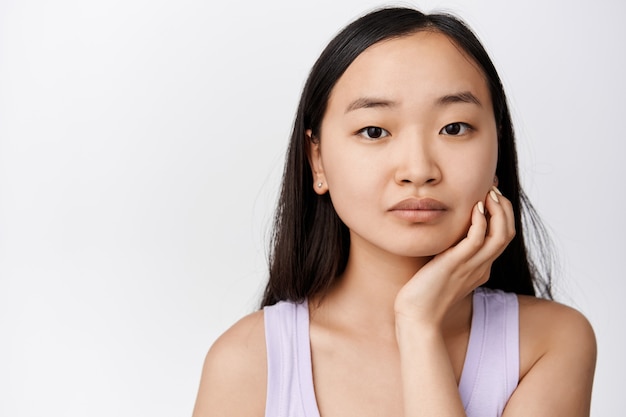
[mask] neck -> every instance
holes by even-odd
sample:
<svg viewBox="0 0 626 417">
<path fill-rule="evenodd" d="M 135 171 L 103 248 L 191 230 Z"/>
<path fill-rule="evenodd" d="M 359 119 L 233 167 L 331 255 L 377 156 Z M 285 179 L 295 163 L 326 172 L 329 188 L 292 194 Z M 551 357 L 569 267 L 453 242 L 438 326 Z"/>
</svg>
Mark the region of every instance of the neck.
<svg viewBox="0 0 626 417">
<path fill-rule="evenodd" d="M 358 328 L 369 334 L 375 334 L 395 339 L 395 312 L 394 307 L 395 299 L 399 291 L 432 257 L 410 258 L 387 253 L 381 253 L 379 249 L 365 246 L 356 247 L 352 244 L 346 268 L 329 292 L 324 297 L 313 299 L 311 305 L 313 314 L 319 314 L 322 321 L 332 320 L 337 326 Z M 467 324 L 471 314 L 471 295 L 450 312 L 444 324 L 444 333 L 453 332 Z"/>
</svg>

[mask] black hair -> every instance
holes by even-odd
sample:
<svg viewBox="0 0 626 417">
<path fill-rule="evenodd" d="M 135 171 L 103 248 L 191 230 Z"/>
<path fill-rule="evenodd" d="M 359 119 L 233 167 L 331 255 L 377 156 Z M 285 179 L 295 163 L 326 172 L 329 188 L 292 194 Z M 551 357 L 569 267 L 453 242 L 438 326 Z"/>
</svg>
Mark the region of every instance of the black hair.
<svg viewBox="0 0 626 417">
<path fill-rule="evenodd" d="M 335 84 L 351 63 L 367 48 L 381 41 L 405 36 L 421 31 L 435 31 L 447 36 L 470 57 L 474 60 L 483 72 L 490 91 L 498 134 L 498 159 L 496 171 L 500 189 L 513 205 L 517 235 L 492 265 L 490 278 L 483 286 L 519 294 L 536 295 L 552 298 L 549 256 L 547 233 L 520 185 L 514 133 L 506 98 L 501 81 L 489 56 L 473 32 L 458 18 L 448 14 L 426 14 L 410 8 L 383 8 L 370 13 L 356 20 L 343 29 L 326 47 L 314 65 L 305 84 L 297 111 L 285 164 L 282 187 L 275 215 L 269 262 L 269 280 L 260 306 L 272 305 L 281 300 L 299 301 L 315 295 L 323 295 L 345 269 L 349 253 L 350 242 L 349 231 L 335 212 L 328 193 L 320 196 L 314 192 L 312 174 L 307 155 L 308 140 L 305 132 L 310 128 L 313 137 L 319 137 L 319 132 L 330 94 Z M 524 240 L 534 243 L 534 252 L 540 256 L 540 261 L 534 263 Z"/>
</svg>

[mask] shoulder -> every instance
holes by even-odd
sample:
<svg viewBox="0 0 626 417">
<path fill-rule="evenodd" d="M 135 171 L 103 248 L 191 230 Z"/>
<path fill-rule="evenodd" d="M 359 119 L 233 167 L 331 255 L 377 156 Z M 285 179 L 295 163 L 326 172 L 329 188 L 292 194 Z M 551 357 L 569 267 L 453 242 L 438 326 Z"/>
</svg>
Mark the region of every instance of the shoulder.
<svg viewBox="0 0 626 417">
<path fill-rule="evenodd" d="M 589 416 L 591 391 L 596 359 L 596 342 L 593 330 L 588 320 L 577 310 L 559 303 L 527 296 L 518 296 L 519 304 L 520 346 L 520 382 L 508 405 L 505 416 L 530 415 L 552 415 Z"/>
<path fill-rule="evenodd" d="M 202 373 L 200 385 L 193 416 L 198 417 L 218 415 L 223 416 L 264 416 L 265 404 L 267 365 L 264 328 L 264 311 L 258 311 L 243 318 L 231 327 L 214 342 L 206 356 Z"/>
<path fill-rule="evenodd" d="M 577 310 L 557 302 L 537 298 L 529 296 L 518 296 L 520 321 L 520 336 L 523 343 L 531 344 L 537 352 L 543 355 L 555 350 L 569 350 L 574 354 L 591 356 L 595 357 L 596 342 L 594 332 L 587 318 Z"/>
</svg>

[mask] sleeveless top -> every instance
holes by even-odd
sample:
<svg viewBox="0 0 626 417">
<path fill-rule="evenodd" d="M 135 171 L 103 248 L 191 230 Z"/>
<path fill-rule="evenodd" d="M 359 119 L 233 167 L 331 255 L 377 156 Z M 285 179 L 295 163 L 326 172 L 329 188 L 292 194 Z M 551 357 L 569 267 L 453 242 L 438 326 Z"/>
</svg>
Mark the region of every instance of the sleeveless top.
<svg viewBox="0 0 626 417">
<path fill-rule="evenodd" d="M 463 368 L 459 384 L 459 392 L 468 417 L 500 417 L 509 398 L 517 386 L 519 377 L 519 324 L 517 295 L 480 287 L 474 291 L 470 336 Z M 302 303 L 282 302 L 264 308 L 264 316 L 268 366 L 267 395 L 265 417 L 320 417 L 314 391 L 309 334 L 309 316 L 307 301 Z"/>
</svg>

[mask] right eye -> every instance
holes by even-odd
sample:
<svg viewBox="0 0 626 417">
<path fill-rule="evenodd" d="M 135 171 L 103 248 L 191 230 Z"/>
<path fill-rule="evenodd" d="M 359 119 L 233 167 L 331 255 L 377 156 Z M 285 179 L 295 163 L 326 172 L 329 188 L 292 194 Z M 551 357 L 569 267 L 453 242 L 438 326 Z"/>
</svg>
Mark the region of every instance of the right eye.
<svg viewBox="0 0 626 417">
<path fill-rule="evenodd" d="M 371 140 L 384 138 L 390 135 L 389 132 L 382 128 L 374 126 L 368 126 L 356 132 L 367 139 L 371 139 Z"/>
</svg>

